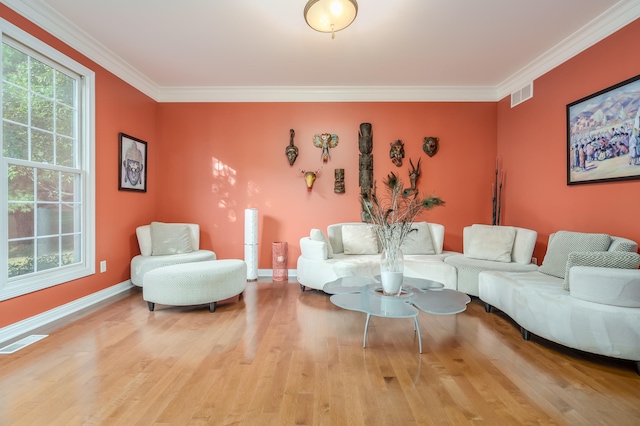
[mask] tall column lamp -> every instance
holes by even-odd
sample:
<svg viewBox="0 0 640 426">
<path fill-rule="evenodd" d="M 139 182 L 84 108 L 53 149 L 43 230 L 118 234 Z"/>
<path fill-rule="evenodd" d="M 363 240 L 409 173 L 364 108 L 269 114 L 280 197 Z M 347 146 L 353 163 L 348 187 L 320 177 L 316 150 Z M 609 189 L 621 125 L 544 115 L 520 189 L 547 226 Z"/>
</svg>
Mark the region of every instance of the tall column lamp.
<svg viewBox="0 0 640 426">
<path fill-rule="evenodd" d="M 245 211 L 245 243 L 244 247 L 245 251 L 245 261 L 247 265 L 247 281 L 256 281 L 258 277 L 258 208 L 247 208 Z"/>
</svg>

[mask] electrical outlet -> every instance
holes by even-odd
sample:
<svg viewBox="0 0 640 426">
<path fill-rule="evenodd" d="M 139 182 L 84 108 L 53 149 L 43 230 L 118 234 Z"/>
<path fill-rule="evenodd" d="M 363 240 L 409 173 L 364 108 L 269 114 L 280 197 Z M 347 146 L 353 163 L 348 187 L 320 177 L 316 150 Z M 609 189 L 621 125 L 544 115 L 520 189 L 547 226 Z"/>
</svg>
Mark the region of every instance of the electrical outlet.
<svg viewBox="0 0 640 426">
<path fill-rule="evenodd" d="M 100 272 L 102 273 L 106 272 L 107 268 L 107 264 L 106 260 L 104 260 L 100 262 Z"/>
</svg>

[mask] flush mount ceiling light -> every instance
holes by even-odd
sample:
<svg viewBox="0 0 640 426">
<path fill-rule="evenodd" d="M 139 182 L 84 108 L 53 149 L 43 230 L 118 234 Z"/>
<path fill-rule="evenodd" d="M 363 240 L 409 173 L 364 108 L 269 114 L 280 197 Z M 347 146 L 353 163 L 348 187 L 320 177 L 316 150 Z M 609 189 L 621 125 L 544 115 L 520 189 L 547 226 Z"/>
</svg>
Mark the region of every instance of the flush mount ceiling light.
<svg viewBox="0 0 640 426">
<path fill-rule="evenodd" d="M 332 38 L 335 38 L 335 32 L 343 29 L 349 26 L 354 20 L 357 14 L 358 8 L 356 0 L 310 0 L 305 7 L 304 12 L 304 16 L 307 23 L 311 28 L 320 32 L 332 33 Z"/>
</svg>

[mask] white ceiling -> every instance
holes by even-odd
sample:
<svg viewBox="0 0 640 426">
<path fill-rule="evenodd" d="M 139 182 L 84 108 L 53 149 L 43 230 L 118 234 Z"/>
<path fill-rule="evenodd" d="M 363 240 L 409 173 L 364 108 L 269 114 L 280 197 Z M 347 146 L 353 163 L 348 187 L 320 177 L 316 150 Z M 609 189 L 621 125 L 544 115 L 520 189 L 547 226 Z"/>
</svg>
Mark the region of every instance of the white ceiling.
<svg viewBox="0 0 640 426">
<path fill-rule="evenodd" d="M 305 100 L 496 100 L 518 89 L 555 66 L 640 16 L 640 0 L 359 0 L 358 16 L 350 27 L 332 36 L 309 29 L 303 18 L 304 0 L 2 0 L 6 4 L 158 101 Z"/>
</svg>

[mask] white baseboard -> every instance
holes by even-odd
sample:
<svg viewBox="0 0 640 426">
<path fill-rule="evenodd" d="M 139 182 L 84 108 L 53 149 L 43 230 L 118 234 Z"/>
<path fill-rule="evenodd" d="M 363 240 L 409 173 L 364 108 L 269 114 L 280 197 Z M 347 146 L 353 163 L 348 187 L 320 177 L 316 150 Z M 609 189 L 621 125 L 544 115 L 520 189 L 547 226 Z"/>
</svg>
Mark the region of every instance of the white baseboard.
<svg viewBox="0 0 640 426">
<path fill-rule="evenodd" d="M 120 283 L 53 309 L 2 328 L 0 330 L 0 343 L 2 343 L 28 333 L 40 327 L 89 307 L 117 294 L 124 292 L 134 287 L 130 280 Z M 258 269 L 258 277 L 272 277 L 273 273 L 273 269 Z M 288 269 L 288 276 L 292 278 L 297 276 L 297 269 Z"/>
<path fill-rule="evenodd" d="M 259 269 L 258 272 L 258 276 L 261 277 L 272 277 L 273 275 L 273 269 Z M 297 270 L 295 269 L 288 269 L 288 277 L 297 277 Z"/>
<path fill-rule="evenodd" d="M 2 328 L 0 330 L 0 343 L 7 341 L 31 332 L 36 329 L 45 325 L 98 303 L 108 298 L 128 290 L 133 287 L 130 280 L 123 282 L 76 300 L 29 318 Z"/>
</svg>

